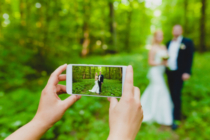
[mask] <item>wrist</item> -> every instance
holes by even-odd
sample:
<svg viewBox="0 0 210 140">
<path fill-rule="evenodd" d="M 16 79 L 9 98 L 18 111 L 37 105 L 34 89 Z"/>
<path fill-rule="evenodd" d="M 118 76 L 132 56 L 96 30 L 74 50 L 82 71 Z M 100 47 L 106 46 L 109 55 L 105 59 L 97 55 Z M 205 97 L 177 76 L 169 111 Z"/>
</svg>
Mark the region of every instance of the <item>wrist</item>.
<svg viewBox="0 0 210 140">
<path fill-rule="evenodd" d="M 186 74 L 190 75 L 190 73 L 186 72 L 182 74 Z"/>
<path fill-rule="evenodd" d="M 49 124 L 43 121 L 42 120 L 35 117 L 36 118 L 33 118 L 30 122 L 31 124 L 39 128 L 40 129 L 47 131 L 49 129 L 53 126 L 53 124 Z"/>
<path fill-rule="evenodd" d="M 136 138 L 132 139 L 131 137 L 125 137 L 121 136 L 121 134 L 117 135 L 109 135 L 107 140 L 134 140 Z"/>
<path fill-rule="evenodd" d="M 118 132 L 120 133 L 114 132 L 115 133 L 110 133 L 107 140 L 133 140 L 136 138 L 130 135 L 132 133 L 128 134 L 130 133 L 126 134 L 128 133 Z"/>
</svg>

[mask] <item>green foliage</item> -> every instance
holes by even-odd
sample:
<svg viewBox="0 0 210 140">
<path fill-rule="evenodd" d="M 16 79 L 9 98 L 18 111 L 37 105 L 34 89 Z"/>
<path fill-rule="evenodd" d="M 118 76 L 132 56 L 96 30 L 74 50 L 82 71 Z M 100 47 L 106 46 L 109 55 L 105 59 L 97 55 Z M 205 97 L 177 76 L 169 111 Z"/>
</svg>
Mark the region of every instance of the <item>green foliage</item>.
<svg viewBox="0 0 210 140">
<path fill-rule="evenodd" d="M 208 84 L 209 80 L 207 74 L 210 69 L 208 65 L 209 53 L 203 54 L 198 54 L 196 53 L 194 62 L 192 79 L 185 83 L 182 99 L 183 101 L 182 105 L 183 111 L 182 109 L 183 115 L 187 117 L 181 122 L 181 127 L 176 132 L 168 131 L 162 131 L 159 125 L 155 124 L 143 124 L 138 134 L 136 139 L 146 139 L 150 140 L 159 139 L 208 139 L 210 131 L 208 125 L 210 123 L 209 114 L 210 116 L 209 99 L 208 101 L 210 90 Z M 108 120 L 108 113 L 109 103 L 106 98 L 89 97 L 83 96 L 78 102 L 69 109 L 68 109 L 63 118 L 52 127 L 41 139 L 53 139 L 58 140 L 67 139 L 83 139 L 87 140 L 92 139 L 106 139 L 109 133 Z M 39 88 L 35 90 L 24 88 L 19 88 L 13 91 L 8 92 L 0 91 L 0 136 L 2 139 L 32 119 L 37 109 L 41 91 L 47 80 L 42 79 L 43 84 L 35 86 Z M 134 85 L 140 87 L 142 93 L 148 84 L 148 80 L 146 77 L 149 67 L 147 63 L 147 52 L 144 51 L 137 54 L 132 54 L 128 55 L 124 54 L 118 55 L 108 55 L 101 58 L 96 56 L 83 59 L 79 59 L 74 63 L 83 63 L 100 64 L 100 63 L 112 65 L 116 64 L 121 65 L 133 65 L 134 71 Z M 60 95 L 60 99 L 65 99 L 69 95 Z M 65 82 L 61 82 L 61 84 L 65 84 Z"/>
<path fill-rule="evenodd" d="M 24 84 L 28 84 L 27 79 L 32 79 L 41 77 L 51 73 L 58 65 L 65 63 L 71 58 L 77 59 L 86 43 L 89 54 L 104 54 L 108 52 L 113 53 L 132 50 L 139 47 L 139 44 L 145 45 L 145 39 L 150 32 L 150 15 L 147 13 L 148 9 L 144 7 L 144 1 L 131 1 L 129 6 L 126 2 L 122 2 L 118 0 L 114 1 L 103 1 L 105 0 L 93 1 L 87 0 L 83 1 L 79 0 L 55 1 L 48 1 L 44 0 L 39 2 L 35 0 L 26 1 L 20 0 L 1 0 L 0 5 L 0 70 L 0 83 L 6 91 Z M 89 34 L 87 38 L 85 37 L 85 33 Z M 109 13 L 113 10 L 113 14 Z M 15 68 L 16 72 L 12 72 Z"/>
<path fill-rule="evenodd" d="M 4 138 L 26 123 L 31 120 L 36 112 L 41 92 L 45 85 L 50 74 L 55 68 L 64 63 L 87 64 L 120 65 L 133 65 L 134 71 L 134 85 L 140 87 L 142 94 L 149 82 L 146 77 L 149 67 L 147 63 L 147 52 L 138 48 L 144 46 L 150 33 L 150 29 L 162 28 L 165 38 L 165 42 L 171 39 L 171 29 L 174 24 L 182 24 L 184 28 L 184 35 L 192 39 L 195 43 L 196 49 L 200 48 L 201 33 L 200 29 L 201 23 L 201 9 L 202 5 L 201 0 L 162 0 L 162 5 L 158 7 L 145 7 L 145 0 L 131 0 L 127 1 L 115 0 L 100 0 L 96 1 L 86 0 L 47 1 L 43 0 L 39 2 L 34 0 L 0 0 L 0 108 L 0 139 Z M 177 132 L 165 131 L 161 131 L 158 124 L 143 124 L 141 130 L 138 134 L 136 139 L 145 139 L 149 140 L 158 139 L 208 139 L 210 131 L 209 125 L 210 106 L 209 95 L 210 91 L 208 74 L 210 69 L 208 62 L 210 53 L 200 54 L 196 53 L 195 58 L 192 77 L 189 81 L 185 82 L 182 98 L 183 102 L 182 106 L 183 110 L 184 119 L 181 123 L 181 127 Z M 80 139 L 84 140 L 101 139 L 106 139 L 109 132 L 108 121 L 108 113 L 109 103 L 105 98 L 87 97 L 84 96 L 80 101 L 67 110 L 63 118 L 52 127 L 42 138 L 43 140 L 53 139 L 57 140 L 70 139 Z M 210 15 L 209 4 L 207 1 L 206 6 L 206 18 L 204 24 L 207 32 L 210 27 L 209 13 Z M 209 51 L 210 45 L 208 39 L 210 34 L 206 32 L 204 43 Z M 81 59 L 80 55 L 86 46 L 89 56 Z M 78 83 L 75 87 L 78 92 L 83 90 L 86 85 Z M 110 80 L 103 88 L 110 94 L 115 90 L 105 87 L 112 84 Z M 155 10 L 160 10 L 162 14 L 159 16 L 153 16 Z M 60 99 L 65 99 L 69 95 L 60 95 Z M 110 54 L 118 52 L 118 54 L 112 55 Z M 127 54 L 129 51 L 134 53 Z M 76 82 L 83 82 L 79 80 Z"/>
<path fill-rule="evenodd" d="M 193 73 L 192 77 L 189 81 L 185 82 L 185 87 L 183 91 L 183 94 L 182 99 L 184 103 L 183 106 L 183 112 L 186 117 L 187 115 L 187 117 L 186 121 L 182 124 L 183 130 L 180 129 L 178 132 L 182 135 L 187 135 L 192 138 L 201 140 L 203 139 L 207 139 L 209 138 L 208 134 L 210 131 L 209 126 L 208 128 L 208 123 L 210 120 L 208 116 L 210 115 L 210 110 L 209 103 L 210 105 L 209 95 L 210 91 L 209 82 L 209 78 L 208 74 L 210 69 L 210 65 L 207 65 L 210 58 L 209 52 L 205 54 L 197 54 L 195 57 Z M 202 137 L 196 137 L 198 136 L 194 133 L 187 133 L 192 130 L 193 127 L 195 132 L 201 136 Z"/>
<path fill-rule="evenodd" d="M 100 95 L 103 96 L 110 96 L 121 97 L 122 89 L 122 85 L 121 81 L 117 80 L 104 79 L 104 81 L 102 85 L 102 91 Z M 97 95 L 97 93 L 93 93 L 89 92 L 93 87 L 95 83 L 95 79 L 83 79 L 79 82 L 74 82 L 73 85 L 73 93 L 78 94 L 93 95 Z"/>
<path fill-rule="evenodd" d="M 119 79 L 117 80 L 122 81 L 122 68 L 120 67 L 107 67 L 101 66 L 103 67 L 89 66 L 73 66 L 73 81 L 77 81 L 83 79 L 94 79 L 97 73 L 97 76 L 100 75 L 100 71 L 101 73 L 104 77 L 106 79 L 116 79 L 114 80 Z"/>
<path fill-rule="evenodd" d="M 165 42 L 170 41 L 172 37 L 171 32 L 172 28 L 175 24 L 179 24 L 183 26 L 184 33 L 184 37 L 185 36 L 192 39 L 194 43 L 197 50 L 199 50 L 201 46 L 201 42 L 200 38 L 201 34 L 201 14 L 202 16 L 201 9 L 202 5 L 201 0 L 163 0 L 163 4 L 157 9 L 161 10 L 162 14 L 160 17 L 156 18 L 156 22 L 160 23 L 159 27 L 164 31 L 165 37 Z M 204 43 L 207 50 L 209 50 L 210 48 L 210 44 L 208 40 L 208 39 L 210 35 L 207 31 L 204 37 Z M 206 5 L 206 9 L 205 16 L 208 17 L 210 13 L 210 3 L 206 1 L 205 7 Z M 205 30 L 209 29 L 210 25 L 210 21 L 207 17 L 204 22 Z"/>
</svg>

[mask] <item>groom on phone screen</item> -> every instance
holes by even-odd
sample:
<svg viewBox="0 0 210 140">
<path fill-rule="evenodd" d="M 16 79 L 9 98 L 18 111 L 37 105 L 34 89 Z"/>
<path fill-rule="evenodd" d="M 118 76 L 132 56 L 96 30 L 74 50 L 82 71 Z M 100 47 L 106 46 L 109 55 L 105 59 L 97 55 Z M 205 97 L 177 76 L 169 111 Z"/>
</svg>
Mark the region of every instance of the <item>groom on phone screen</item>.
<svg viewBox="0 0 210 140">
<path fill-rule="evenodd" d="M 169 56 L 168 63 L 168 68 L 166 71 L 167 74 L 169 87 L 172 99 L 174 104 L 173 117 L 174 122 L 172 126 L 173 131 L 174 130 L 178 128 L 178 124 L 176 124 L 176 121 L 180 121 L 181 119 L 181 92 L 183 85 L 183 81 L 185 81 L 189 79 L 191 75 L 191 70 L 193 59 L 193 54 L 194 48 L 193 41 L 189 39 L 182 36 L 183 30 L 181 25 L 175 25 L 172 32 L 173 36 L 173 40 L 172 40 L 167 43 L 167 47 Z"/>
<path fill-rule="evenodd" d="M 102 87 L 104 77 L 101 73 L 101 72 L 100 70 L 99 77 L 98 75 L 99 79 L 99 82 L 98 80 L 99 86 L 99 95 L 101 92 L 101 85 Z"/>
</svg>

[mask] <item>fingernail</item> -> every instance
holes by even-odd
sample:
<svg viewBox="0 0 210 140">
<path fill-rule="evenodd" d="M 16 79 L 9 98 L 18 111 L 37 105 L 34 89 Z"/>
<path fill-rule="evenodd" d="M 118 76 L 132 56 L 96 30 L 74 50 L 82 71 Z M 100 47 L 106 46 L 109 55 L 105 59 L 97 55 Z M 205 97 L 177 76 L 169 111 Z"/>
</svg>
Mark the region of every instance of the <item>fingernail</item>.
<svg viewBox="0 0 210 140">
<path fill-rule="evenodd" d="M 81 97 L 81 95 L 77 95 L 77 99 L 80 99 Z"/>
<path fill-rule="evenodd" d="M 129 68 L 132 68 L 132 65 L 128 65 Z"/>
</svg>

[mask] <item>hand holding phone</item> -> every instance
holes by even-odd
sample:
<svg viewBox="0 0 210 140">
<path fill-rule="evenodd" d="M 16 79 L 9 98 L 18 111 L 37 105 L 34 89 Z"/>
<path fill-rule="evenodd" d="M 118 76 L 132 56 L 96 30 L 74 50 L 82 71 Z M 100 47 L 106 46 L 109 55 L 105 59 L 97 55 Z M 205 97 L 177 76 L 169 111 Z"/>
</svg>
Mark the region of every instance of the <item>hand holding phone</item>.
<svg viewBox="0 0 210 140">
<path fill-rule="evenodd" d="M 6 140 L 18 140 L 16 139 L 25 140 L 31 140 L 40 139 L 43 134 L 51 127 L 53 126 L 53 124 L 60 120 L 67 109 L 79 99 L 82 97 L 78 95 L 73 95 L 62 101 L 58 96 L 59 94 L 66 93 L 66 86 L 57 84 L 59 81 L 63 81 L 66 80 L 66 75 L 61 75 L 62 72 L 66 69 L 67 65 L 65 64 L 56 69 L 51 75 L 46 86 L 45 87 L 42 92 L 41 97 L 36 115 L 35 116 L 30 122 L 23 126 L 6 138 Z"/>
<path fill-rule="evenodd" d="M 143 118 L 143 112 L 140 101 L 140 92 L 139 88 L 133 86 L 133 71 L 132 66 L 128 66 L 126 72 L 125 82 L 123 88 L 123 93 L 122 97 L 119 102 L 116 98 L 112 97 L 108 98 L 110 102 L 109 115 L 109 119 L 110 133 L 108 139 L 109 140 L 134 140 L 140 128 Z"/>
<path fill-rule="evenodd" d="M 66 69 L 67 65 L 62 65 L 52 73 L 45 88 L 43 89 L 37 113 L 36 114 L 32 121 L 23 126 L 6 138 L 6 140 L 10 140 L 17 139 L 25 140 L 40 139 L 43 134 L 56 122 L 60 120 L 66 110 L 74 103 L 82 97 L 78 95 L 73 95 L 62 101 L 58 96 L 59 94 L 66 93 L 66 86 L 57 84 L 59 83 L 57 82 L 66 80 L 66 75 L 60 75 Z M 110 130 L 110 134 L 108 139 L 112 140 L 134 139 L 140 127 L 143 117 L 143 113 L 141 108 L 140 99 L 140 93 L 139 89 L 133 86 L 133 73 L 132 68 L 133 67 L 129 66 L 127 71 L 125 84 L 123 90 L 123 95 L 119 103 L 116 98 L 110 98 L 110 107 L 109 112 L 110 120 L 109 118 Z M 96 78 L 100 77 L 96 75 Z M 97 79 L 96 80 L 98 83 Z"/>
<path fill-rule="evenodd" d="M 61 74 L 67 67 L 67 65 L 65 64 L 56 69 L 51 75 L 46 86 L 43 90 L 42 92 L 40 101 L 38 109 L 34 119 L 43 120 L 43 123 L 47 124 L 52 126 L 54 123 L 61 119 L 61 118 L 67 109 L 79 99 L 82 97 L 78 95 L 73 95 L 62 101 L 58 96 L 60 94 L 66 93 L 66 87 L 67 86 L 58 84 L 59 81 L 64 81 L 66 80 L 66 76 L 64 73 L 63 75 Z"/>
</svg>

